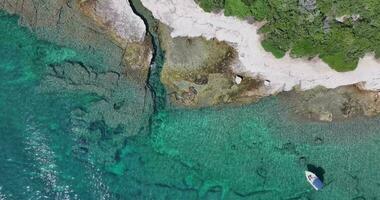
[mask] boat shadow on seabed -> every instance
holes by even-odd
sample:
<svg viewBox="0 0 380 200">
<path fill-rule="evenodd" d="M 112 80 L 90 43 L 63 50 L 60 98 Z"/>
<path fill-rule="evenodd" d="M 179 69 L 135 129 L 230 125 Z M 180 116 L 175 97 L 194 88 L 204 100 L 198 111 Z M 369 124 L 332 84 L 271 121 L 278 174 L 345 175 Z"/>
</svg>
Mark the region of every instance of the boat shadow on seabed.
<svg viewBox="0 0 380 200">
<path fill-rule="evenodd" d="M 312 164 L 307 164 L 307 171 L 308 171 L 316 175 L 322 183 L 323 185 L 323 187 L 325 187 L 329 185 L 333 182 L 333 180 L 329 180 L 331 181 L 325 183 L 325 176 L 324 178 L 325 171 L 322 167 L 318 167 Z"/>
<path fill-rule="evenodd" d="M 322 167 L 318 167 L 314 165 L 310 164 L 307 164 L 307 170 L 313 173 L 323 182 L 324 182 L 324 177 L 325 171 Z"/>
</svg>

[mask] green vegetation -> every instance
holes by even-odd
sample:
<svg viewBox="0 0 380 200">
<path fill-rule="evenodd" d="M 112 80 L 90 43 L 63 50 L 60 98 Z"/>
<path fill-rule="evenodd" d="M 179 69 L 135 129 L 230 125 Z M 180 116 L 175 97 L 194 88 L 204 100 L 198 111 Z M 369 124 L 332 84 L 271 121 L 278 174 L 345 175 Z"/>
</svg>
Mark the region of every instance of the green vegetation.
<svg viewBox="0 0 380 200">
<path fill-rule="evenodd" d="M 239 0 L 225 0 L 225 4 L 224 6 L 225 10 L 225 14 L 228 15 L 241 17 L 245 17 L 250 15 L 250 10 L 248 6 Z"/>
<path fill-rule="evenodd" d="M 208 12 L 216 10 L 219 10 L 224 8 L 224 0 L 202 0 L 198 2 L 200 3 L 200 5 L 204 10 Z"/>
<path fill-rule="evenodd" d="M 275 57 L 280 58 L 284 56 L 286 52 L 290 52 L 291 57 L 312 58 L 318 56 L 327 63 L 334 69 L 338 71 L 349 71 L 355 69 L 358 63 L 359 59 L 367 53 L 375 53 L 376 58 L 380 58 L 380 1 L 376 0 L 363 0 L 359 1 L 347 0 L 277 0 L 196 0 L 205 11 L 215 11 L 223 9 L 226 16 L 236 16 L 240 18 L 252 17 L 259 21 L 266 21 L 266 24 L 260 29 L 260 33 L 264 35 L 264 39 L 262 43 L 265 50 L 271 52 Z M 342 22 L 336 19 L 343 16 L 345 16 Z"/>
</svg>

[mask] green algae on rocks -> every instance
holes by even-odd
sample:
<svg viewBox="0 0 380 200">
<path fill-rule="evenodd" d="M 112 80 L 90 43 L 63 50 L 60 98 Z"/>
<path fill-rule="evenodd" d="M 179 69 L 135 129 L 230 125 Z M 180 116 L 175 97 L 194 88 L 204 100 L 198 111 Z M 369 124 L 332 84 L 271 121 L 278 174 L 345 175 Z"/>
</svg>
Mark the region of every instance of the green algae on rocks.
<svg viewBox="0 0 380 200">
<path fill-rule="evenodd" d="M 117 66 L 120 62 L 123 50 L 110 40 L 103 32 L 100 28 L 92 23 L 92 21 L 82 14 L 76 0 L 68 0 L 46 1 L 41 0 L 29 1 L 7 0 L 0 4 L 0 9 L 20 16 L 20 24 L 28 27 L 36 34 L 39 39 L 47 41 L 76 50 L 80 54 L 82 61 L 100 69 L 105 66 Z"/>
<path fill-rule="evenodd" d="M 231 46 L 226 43 L 215 40 L 207 40 L 201 37 L 193 38 L 185 38 L 183 37 L 171 38 L 169 28 L 163 24 L 159 24 L 158 30 L 162 47 L 165 52 L 166 58 L 161 76 L 161 80 L 167 89 L 172 103 L 176 105 L 183 105 L 201 107 L 229 103 L 242 103 L 253 102 L 263 96 L 265 92 L 263 81 L 259 79 L 252 78 L 243 74 L 235 74 L 232 69 L 234 65 L 238 65 L 236 60 L 237 52 Z M 237 84 L 236 79 L 241 79 Z"/>
<path fill-rule="evenodd" d="M 322 87 L 318 87 L 307 91 L 299 91 L 289 92 L 279 95 L 279 99 L 290 104 L 293 109 L 294 116 L 297 118 L 308 119 L 331 122 L 332 121 L 341 121 L 350 118 L 356 118 L 362 116 L 372 117 L 378 115 L 380 112 L 379 92 L 375 91 L 365 91 L 360 89 L 360 84 L 349 86 L 344 86 L 334 89 L 327 89 Z"/>
<path fill-rule="evenodd" d="M 110 29 L 104 19 L 98 16 L 94 6 L 98 2 L 93 0 L 89 1 L 69 0 L 45 1 L 41 0 L 31 1 L 26 1 L 10 0 L 0 4 L 0 9 L 6 10 L 7 12 L 19 15 L 21 25 L 29 27 L 40 39 L 55 43 L 59 45 L 68 47 L 73 49 L 80 53 L 81 61 L 100 70 L 108 70 L 103 66 L 109 66 L 113 67 L 121 65 L 126 69 L 122 74 L 127 74 L 128 78 L 136 82 L 141 85 L 144 85 L 148 75 L 148 70 L 150 63 L 152 48 L 151 40 L 148 36 L 141 41 L 137 41 L 127 38 L 122 38 Z"/>
<path fill-rule="evenodd" d="M 0 61 L 0 65 L 5 74 L 8 74 L 15 78 L 13 82 L 20 84 L 25 81 L 25 82 L 34 81 L 38 82 L 41 78 L 40 74 L 43 73 L 48 65 L 52 65 L 64 62 L 70 60 L 75 60 L 79 58 L 76 52 L 69 48 L 59 47 L 47 42 L 38 40 L 26 27 L 19 27 L 17 26 L 19 19 L 18 17 L 7 14 L 6 12 L 0 11 L 0 43 L 1 47 L 0 52 L 1 57 Z M 22 59 L 15 59 L 20 58 Z"/>
<path fill-rule="evenodd" d="M 76 137 L 70 130 L 70 110 L 94 102 L 97 98 L 89 94 L 81 93 L 70 94 L 62 91 L 44 92 L 40 90 L 41 82 L 45 77 L 48 66 L 58 65 L 80 59 L 80 54 L 72 49 L 59 46 L 39 39 L 28 28 L 19 26 L 19 18 L 0 11 L 0 72 L 1 80 L 0 109 L 1 145 L 0 166 L 2 173 L 0 180 L 1 190 L 0 198 L 13 199 L 39 199 L 43 198 L 56 199 L 66 198 L 70 199 L 92 197 L 105 191 L 101 188 L 96 192 L 90 189 L 92 185 L 72 184 L 72 176 L 83 175 L 79 178 L 86 182 L 90 182 L 90 178 L 84 175 L 92 170 L 85 172 L 87 163 L 78 161 L 79 154 L 75 143 Z"/>
<path fill-rule="evenodd" d="M 79 151 L 91 158 L 93 163 L 101 163 L 107 166 L 114 163 L 114 157 L 123 146 L 126 138 L 138 134 L 147 134 L 149 130 L 149 121 L 154 108 L 150 91 L 145 88 L 151 56 L 151 44 L 149 39 L 138 44 L 122 44 L 113 39 L 111 35 L 105 32 L 99 24 L 84 14 L 77 1 L 69 1 L 29 1 L 22 5 L 20 1 L 9 1 L 5 3 L 0 3 L 0 9 L 4 9 L 12 13 L 19 14 L 20 18 L 14 17 L 13 23 L 0 31 L 9 32 L 14 29 L 19 29 L 17 23 L 29 28 L 23 28 L 24 32 L 32 31 L 38 40 L 45 41 L 38 45 L 38 50 L 33 61 L 41 64 L 26 63 L 25 66 L 37 71 L 41 71 L 42 75 L 38 80 L 40 84 L 37 90 L 42 94 L 71 94 L 75 96 L 89 96 L 88 102 L 75 108 L 69 113 L 72 121 L 76 128 L 72 131 L 77 142 L 75 151 Z M 5 51 L 3 55 L 9 55 L 9 61 L 13 54 L 20 52 L 26 53 L 25 57 L 35 52 L 21 51 L 22 50 Z M 30 47 L 30 41 L 25 40 L 23 44 L 18 44 L 21 49 Z M 13 41 L 11 36 L 9 40 L 3 36 L 0 40 L 7 42 Z M 56 45 L 46 47 L 41 44 L 50 42 Z M 20 40 L 21 36 L 14 33 L 14 40 Z M 2 23 L 8 23 L 5 19 Z M 36 8 L 39 12 L 34 12 Z M 92 152 L 90 157 L 88 152 Z M 34 74 L 30 73 L 30 77 Z"/>
<path fill-rule="evenodd" d="M 112 25 L 113 21 L 105 18 L 106 13 L 99 13 L 97 5 L 101 2 L 95 0 L 91 0 L 87 1 L 78 1 L 77 4 L 81 12 L 86 16 L 102 30 L 115 44 L 123 50 L 121 64 L 125 66 L 125 73 L 130 79 L 135 81 L 140 84 L 144 84 L 148 76 L 148 73 L 152 56 L 153 49 L 150 37 L 146 35 L 142 40 L 138 38 L 133 37 L 129 38 L 124 35 L 123 36 L 118 33 Z M 129 26 L 133 29 L 131 22 L 125 21 L 125 26 Z M 117 14 L 113 13 L 109 13 L 111 20 Z M 113 12 L 110 9 L 109 12 Z"/>
<path fill-rule="evenodd" d="M 167 105 L 167 93 L 166 89 L 162 83 L 160 78 L 163 67 L 165 60 L 165 55 L 160 42 L 159 37 L 156 31 L 158 27 L 158 23 L 150 11 L 143 6 L 140 0 L 128 0 L 132 8 L 134 13 L 140 17 L 144 22 L 146 26 L 148 35 L 151 39 L 152 44 L 153 48 L 152 60 L 150 64 L 149 72 L 148 73 L 147 86 L 150 91 L 152 95 L 153 103 L 153 107 L 154 113 L 151 119 L 154 119 L 160 110 L 165 110 Z M 154 126 L 154 120 L 151 125 Z"/>
</svg>

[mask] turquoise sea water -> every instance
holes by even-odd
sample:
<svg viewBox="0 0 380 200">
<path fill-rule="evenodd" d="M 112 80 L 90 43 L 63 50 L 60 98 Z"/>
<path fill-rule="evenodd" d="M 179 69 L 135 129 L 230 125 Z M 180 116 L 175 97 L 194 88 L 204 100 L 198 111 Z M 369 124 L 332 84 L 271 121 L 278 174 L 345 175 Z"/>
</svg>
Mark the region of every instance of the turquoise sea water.
<svg viewBox="0 0 380 200">
<path fill-rule="evenodd" d="M 380 118 L 363 118 L 342 122 L 329 123 L 301 122 L 288 117 L 291 110 L 286 103 L 278 98 L 268 98 L 254 105 L 221 107 L 198 109 L 184 109 L 172 108 L 162 105 L 152 117 L 150 122 L 140 129 L 130 125 L 125 128 L 111 127 L 111 121 L 120 120 L 109 113 L 118 111 L 110 111 L 104 107 L 88 121 L 82 116 L 84 112 L 91 113 L 91 109 L 99 109 L 93 104 L 103 102 L 90 86 L 80 88 L 58 87 L 48 78 L 52 68 L 58 71 L 62 68 L 82 66 L 79 52 L 39 40 L 28 29 L 18 26 L 18 17 L 0 13 L 0 128 L 0 199 L 209 199 L 338 199 L 380 199 Z M 305 180 L 304 170 L 309 168 L 323 177 L 326 187 L 316 193 Z M 132 91 L 125 89 L 120 98 L 124 98 L 132 118 L 139 113 L 134 111 L 134 98 L 141 98 Z M 129 88 L 136 87 L 131 83 Z M 68 74 L 60 73 L 62 77 Z"/>
</svg>

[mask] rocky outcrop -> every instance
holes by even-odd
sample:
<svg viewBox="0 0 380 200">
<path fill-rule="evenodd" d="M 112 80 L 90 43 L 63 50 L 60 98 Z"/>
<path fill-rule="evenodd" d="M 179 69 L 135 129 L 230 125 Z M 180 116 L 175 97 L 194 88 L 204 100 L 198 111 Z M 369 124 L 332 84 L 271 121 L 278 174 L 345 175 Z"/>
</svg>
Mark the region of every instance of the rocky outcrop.
<svg viewBox="0 0 380 200">
<path fill-rule="evenodd" d="M 124 49 L 123 60 L 121 61 L 125 62 L 127 75 L 133 74 L 128 77 L 143 84 L 147 78 L 148 70 L 152 56 L 152 48 L 151 39 L 146 36 L 146 28 L 142 19 L 134 13 L 128 1 L 122 0 L 109 0 L 105 1 L 91 0 L 83 0 L 79 2 L 80 10 L 106 32 L 112 39 L 115 42 Z"/>
<path fill-rule="evenodd" d="M 64 0 L 46 1 L 38 0 L 34 1 L 6 0 L 0 0 L 0 9 L 3 9 L 10 13 L 16 14 L 20 16 L 20 23 L 25 26 L 28 26 L 40 39 L 48 41 L 77 50 L 81 53 L 81 58 L 86 62 L 101 69 L 105 66 L 115 66 L 119 65 L 124 50 L 107 37 L 102 29 L 94 24 L 91 20 L 83 15 L 80 11 L 76 0 Z"/>
<path fill-rule="evenodd" d="M 52 1 L 38 0 L 29 1 L 25 0 L 0 0 L 0 9 L 19 15 L 21 24 L 28 27 L 37 35 L 39 39 L 67 47 L 64 52 L 53 48 L 41 53 L 41 59 L 49 59 L 46 72 L 40 83 L 40 92 L 67 95 L 73 94 L 80 99 L 83 93 L 85 105 L 79 106 L 72 111 L 70 120 L 74 137 L 77 141 L 74 151 L 84 152 L 96 156 L 95 161 L 107 165 L 113 163 L 119 149 L 124 147 L 126 138 L 139 134 L 147 134 L 149 130 L 149 120 L 153 112 L 153 102 L 151 93 L 146 87 L 146 82 L 151 59 L 152 44 L 149 38 L 145 36 L 145 26 L 132 12 L 130 6 L 128 13 L 114 13 L 107 9 L 100 9 L 102 13 L 97 13 L 98 9 L 90 6 L 97 5 L 98 1 L 91 1 L 68 0 L 56 0 Z M 98 6 L 111 5 L 106 3 L 112 1 L 104 1 Z M 124 36 L 120 31 L 124 30 L 119 27 L 126 25 Z M 128 27 L 133 28 L 133 32 L 129 31 Z M 105 15 L 110 18 L 100 18 Z M 106 12 L 111 12 L 109 17 Z"/>
<path fill-rule="evenodd" d="M 114 70 L 99 72 L 84 64 L 79 62 L 67 62 L 57 65 L 50 65 L 46 75 L 42 82 L 41 87 L 41 92 L 67 91 L 72 92 L 77 91 L 81 91 L 92 94 L 96 97 L 94 102 L 89 106 L 93 108 L 83 110 L 82 120 L 90 122 L 102 119 L 108 127 L 112 128 L 123 127 L 123 129 L 128 127 L 129 128 L 123 131 L 127 134 L 132 135 L 138 132 L 140 128 L 139 123 L 129 123 L 131 120 L 136 122 L 140 119 L 148 118 L 146 111 L 149 111 L 150 102 L 149 97 L 139 91 L 140 89 L 138 85 L 131 84 L 131 81 L 123 77 L 121 68 L 117 71 Z M 139 106 L 141 104 L 144 106 Z"/>
<path fill-rule="evenodd" d="M 369 55 L 361 60 L 358 67 L 355 71 L 344 73 L 335 72 L 324 63 L 319 60 L 305 60 L 286 57 L 282 59 L 276 59 L 264 51 L 260 44 L 260 36 L 257 31 L 260 26 L 256 24 L 251 24 L 233 17 L 226 17 L 221 14 L 206 13 L 195 4 L 193 0 L 175 0 L 171 1 L 157 0 L 142 0 L 143 5 L 150 9 L 155 17 L 170 28 L 161 28 L 161 38 L 166 54 L 167 62 L 164 67 L 162 75 L 162 81 L 166 86 L 173 102 L 184 105 L 206 106 L 227 103 L 253 102 L 261 97 L 289 90 L 280 97 L 288 97 L 283 101 L 293 105 L 295 113 L 303 119 L 307 118 L 325 121 L 339 120 L 361 115 L 371 116 L 378 113 L 377 97 L 378 81 L 378 62 Z M 301 8 L 311 12 L 316 4 L 314 0 L 302 0 L 298 1 Z M 356 86 L 346 86 L 362 82 L 360 89 Z M 329 31 L 328 23 L 324 30 Z"/>
<path fill-rule="evenodd" d="M 170 97 L 171 102 L 177 105 L 196 106 L 198 107 L 215 105 L 223 103 L 243 103 L 256 101 L 260 97 L 264 96 L 265 88 L 263 80 L 250 78 L 242 74 L 237 75 L 232 70 L 232 66 L 236 64 L 236 51 L 226 43 L 215 40 L 207 40 L 201 37 L 193 38 L 188 38 L 182 37 L 172 38 L 168 27 L 160 23 L 159 28 L 160 43 L 165 52 L 166 60 L 161 75 L 161 80 L 165 86 Z"/>
<path fill-rule="evenodd" d="M 171 37 L 197 37 L 201 36 L 210 39 L 215 38 L 220 41 L 224 41 L 234 46 L 238 53 L 238 58 L 241 64 L 236 70 L 242 70 L 248 72 L 254 77 L 259 76 L 271 82 L 268 88 L 270 94 L 276 94 L 282 91 L 291 91 L 295 87 L 306 90 L 321 86 L 328 88 L 334 88 L 346 85 L 356 84 L 361 82 L 365 83 L 363 89 L 375 91 L 380 89 L 380 62 L 371 55 L 367 55 L 360 59 L 357 68 L 353 71 L 343 73 L 335 71 L 319 58 L 315 58 L 308 60 L 297 58 L 293 58 L 288 54 L 280 60 L 270 53 L 265 51 L 262 45 L 262 36 L 259 30 L 262 26 L 262 24 L 253 23 L 234 17 L 225 16 L 221 13 L 207 13 L 199 7 L 194 0 L 141 0 L 144 6 L 151 10 L 155 18 L 172 28 Z M 312 10 L 315 4 L 315 0 L 306 0 L 302 1 L 296 1 L 293 3 L 299 3 L 306 9 Z M 328 27 L 325 27 L 325 31 L 329 31 Z"/>
<path fill-rule="evenodd" d="M 121 43 L 122 42 L 143 42 L 146 32 L 146 28 L 142 19 L 134 13 L 128 1 L 124 0 L 108 0 L 104 1 L 96 0 L 81 0 L 79 3 L 82 11 L 94 19 L 101 24 L 106 28 L 105 30 L 109 32 L 119 39 Z"/>
<path fill-rule="evenodd" d="M 150 61 L 151 48 L 150 39 L 145 37 L 145 26 L 142 20 L 131 11 L 128 1 L 109 0 L 105 1 L 87 0 L 62 0 L 46 1 L 38 0 L 34 1 L 18 0 L 0 0 L 0 8 L 8 12 L 21 16 L 20 21 L 22 25 L 29 26 L 40 39 L 48 41 L 77 50 L 82 61 L 101 70 L 107 70 L 107 68 L 123 65 L 127 74 L 141 85 L 145 82 Z M 114 10 L 111 8 L 119 8 Z"/>
<path fill-rule="evenodd" d="M 303 92 L 299 91 L 290 92 L 282 95 L 280 95 L 280 99 L 287 104 L 290 104 L 297 117 L 321 121 L 328 121 L 326 122 L 343 120 L 349 118 L 361 116 L 374 116 L 380 114 L 380 97 L 378 92 L 364 91 L 360 89 L 360 85 L 354 85 L 352 86 L 346 86 L 333 89 L 328 89 L 321 87 Z"/>
</svg>

